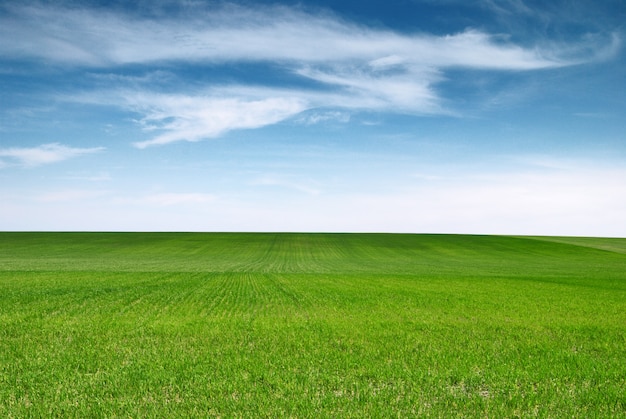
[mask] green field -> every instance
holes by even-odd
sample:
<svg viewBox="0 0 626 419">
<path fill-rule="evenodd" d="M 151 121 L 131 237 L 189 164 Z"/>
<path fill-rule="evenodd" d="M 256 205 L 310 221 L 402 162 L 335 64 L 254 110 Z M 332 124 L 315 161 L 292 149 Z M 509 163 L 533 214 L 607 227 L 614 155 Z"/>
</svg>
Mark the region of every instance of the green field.
<svg viewBox="0 0 626 419">
<path fill-rule="evenodd" d="M 626 417 L 626 239 L 370 234 L 80 233 L 0 233 L 0 417 L 419 417 Z"/>
</svg>

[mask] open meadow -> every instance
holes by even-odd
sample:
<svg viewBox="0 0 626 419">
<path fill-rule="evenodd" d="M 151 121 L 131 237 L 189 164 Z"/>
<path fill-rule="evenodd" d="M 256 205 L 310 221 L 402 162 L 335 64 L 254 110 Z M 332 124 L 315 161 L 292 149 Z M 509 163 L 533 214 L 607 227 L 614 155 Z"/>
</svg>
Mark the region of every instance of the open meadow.
<svg viewBox="0 0 626 419">
<path fill-rule="evenodd" d="M 0 417 L 437 417 L 626 417 L 626 239 L 384 234 L 228 233 L 7 233 L 0 233 Z"/>
</svg>

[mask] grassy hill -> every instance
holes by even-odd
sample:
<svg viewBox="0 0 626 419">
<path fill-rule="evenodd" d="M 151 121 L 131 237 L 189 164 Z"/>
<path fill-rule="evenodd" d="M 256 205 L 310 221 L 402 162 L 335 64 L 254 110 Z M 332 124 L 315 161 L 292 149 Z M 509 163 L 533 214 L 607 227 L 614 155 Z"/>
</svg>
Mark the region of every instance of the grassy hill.
<svg viewBox="0 0 626 419">
<path fill-rule="evenodd" d="M 0 415 L 4 417 L 143 417 L 147 416 L 342 417 L 483 417 L 626 416 L 626 239 L 383 234 L 219 233 L 0 233 Z"/>
</svg>

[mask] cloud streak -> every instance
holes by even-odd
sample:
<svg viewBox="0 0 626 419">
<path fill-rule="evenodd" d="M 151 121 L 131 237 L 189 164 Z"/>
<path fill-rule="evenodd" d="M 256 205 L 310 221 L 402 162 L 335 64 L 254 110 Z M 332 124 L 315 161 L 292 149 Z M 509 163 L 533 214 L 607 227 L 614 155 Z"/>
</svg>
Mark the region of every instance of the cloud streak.
<svg viewBox="0 0 626 419">
<path fill-rule="evenodd" d="M 293 63 L 366 62 L 391 56 L 425 66 L 447 67 L 452 66 L 504 69 L 532 69 L 552 67 L 567 64 L 567 60 L 545 57 L 543 52 L 536 49 L 526 49 L 506 43 L 480 31 L 470 30 L 446 36 L 433 36 L 425 34 L 405 34 L 383 29 L 373 29 L 350 23 L 328 15 L 317 16 L 294 9 L 282 7 L 247 9 L 237 6 L 230 6 L 212 11 L 203 11 L 195 15 L 159 20 L 133 17 L 123 14 L 85 9 L 72 9 L 33 6 L 9 8 L 10 12 L 0 19 L 0 35 L 10 35 L 14 42 L 1 44 L 0 50 L 4 55 L 28 57 L 76 65 L 99 67 L 168 61 L 265 61 Z"/>
<path fill-rule="evenodd" d="M 26 167 L 32 167 L 54 163 L 81 156 L 88 154 L 96 153 L 105 150 L 105 147 L 80 148 L 69 147 L 58 143 L 51 143 L 29 148 L 24 148 L 16 147 L 0 149 L 0 158 L 0 168 L 9 166 L 11 164 L 6 162 L 6 159 L 16 162 L 20 165 Z"/>
<path fill-rule="evenodd" d="M 142 149 L 150 146 L 166 144 L 179 141 L 198 141 L 202 139 L 217 137 L 231 130 L 257 128 L 279 122 L 306 109 L 306 105 L 303 100 L 291 97 L 270 97 L 259 99 L 231 97 L 189 96 L 175 95 L 141 94 L 130 98 L 132 108 L 145 116 L 140 121 L 145 130 L 151 131 L 156 130 L 162 132 L 150 140 L 133 143 L 136 147 Z"/>
<path fill-rule="evenodd" d="M 210 10 L 198 7 L 191 13 L 182 12 L 166 18 L 150 18 L 112 11 L 32 5 L 28 6 L 4 6 L 5 13 L 0 19 L 0 38 L 14 40 L 0 44 L 0 55 L 14 59 L 42 60 L 68 66 L 119 71 L 129 65 L 159 65 L 165 63 L 193 64 L 225 69 L 236 63 L 271 64 L 276 72 L 298 81 L 293 87 L 280 89 L 268 85 L 254 85 L 250 80 L 234 78 L 228 85 L 209 85 L 189 94 L 184 88 L 172 93 L 156 93 L 160 84 L 139 83 L 133 92 L 114 86 L 106 92 L 94 91 L 86 102 L 104 101 L 139 114 L 138 120 L 144 129 L 156 133 L 153 138 L 133 143 L 138 148 L 219 137 L 232 130 L 257 128 L 281 122 L 307 110 L 341 108 L 348 111 L 373 110 L 422 115 L 453 113 L 444 107 L 442 98 L 436 87 L 446 79 L 445 71 L 456 68 L 479 70 L 526 71 L 561 67 L 614 54 L 622 41 L 616 34 L 611 41 L 590 37 L 584 42 L 541 48 L 515 45 L 504 38 L 473 29 L 442 36 L 419 33 L 407 33 L 359 25 L 330 14 L 310 14 L 300 9 L 274 6 L 251 9 L 233 5 L 226 5 Z M 125 77 L 110 77 L 110 83 L 124 84 Z M 119 95 L 111 99 L 111 91 L 116 91 Z"/>
</svg>

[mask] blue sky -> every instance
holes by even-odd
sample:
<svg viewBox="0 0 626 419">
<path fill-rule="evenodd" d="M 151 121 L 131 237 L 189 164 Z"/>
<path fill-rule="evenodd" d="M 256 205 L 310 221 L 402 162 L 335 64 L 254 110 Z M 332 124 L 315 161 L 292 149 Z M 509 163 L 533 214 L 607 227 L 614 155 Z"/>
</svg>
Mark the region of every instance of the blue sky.
<svg viewBox="0 0 626 419">
<path fill-rule="evenodd" d="M 52 1 L 0 3 L 0 230 L 259 231 L 326 231 L 616 236 L 626 237 L 626 6 L 622 0 L 591 1 L 559 0 L 551 2 L 523 0 L 260 1 L 227 2 L 189 1 Z"/>
</svg>

